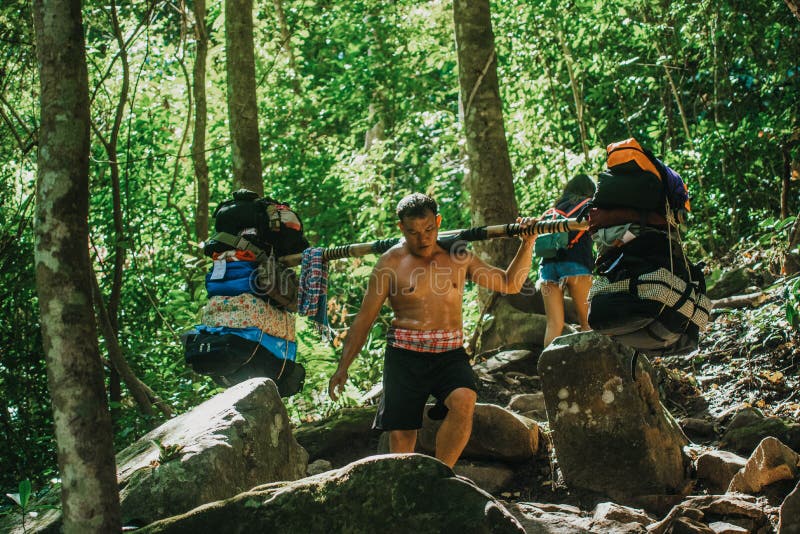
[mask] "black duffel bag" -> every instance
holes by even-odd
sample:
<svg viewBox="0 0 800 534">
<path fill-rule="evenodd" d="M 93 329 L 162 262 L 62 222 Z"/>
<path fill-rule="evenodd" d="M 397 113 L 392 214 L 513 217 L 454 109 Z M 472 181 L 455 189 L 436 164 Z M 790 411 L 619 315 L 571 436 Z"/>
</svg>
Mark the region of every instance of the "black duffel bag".
<svg viewBox="0 0 800 534">
<path fill-rule="evenodd" d="M 233 334 L 220 334 L 204 332 L 191 332 L 184 337 L 185 362 L 197 373 L 209 376 L 220 385 L 228 387 L 254 377 L 267 377 L 275 382 L 282 397 L 294 395 L 302 389 L 305 377 L 305 370 L 302 365 L 291 360 L 278 358 L 259 343 L 244 338 Z"/>
<path fill-rule="evenodd" d="M 647 231 L 635 239 L 599 258 L 597 266 L 598 272 L 589 295 L 589 323 L 592 329 L 606 335 L 647 355 L 666 355 L 687 354 L 697 349 L 700 332 L 708 322 L 712 302 L 705 295 L 706 289 L 701 267 L 686 261 L 679 243 L 672 242 L 670 262 L 670 245 L 668 235 L 658 231 Z"/>
</svg>

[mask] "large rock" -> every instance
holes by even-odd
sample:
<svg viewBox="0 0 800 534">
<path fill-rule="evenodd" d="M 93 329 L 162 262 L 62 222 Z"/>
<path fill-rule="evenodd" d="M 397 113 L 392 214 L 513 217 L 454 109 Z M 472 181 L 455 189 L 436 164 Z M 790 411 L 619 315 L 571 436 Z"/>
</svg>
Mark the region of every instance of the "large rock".
<svg viewBox="0 0 800 534">
<path fill-rule="evenodd" d="M 580 533 L 605 534 L 609 533 L 620 534 L 646 534 L 646 529 L 644 525 L 634 521 L 628 522 L 602 517 L 596 518 L 585 515 L 578 509 L 570 506 L 520 502 L 507 505 L 508 509 L 519 521 L 525 529 L 527 534 L 576 534 Z"/>
<path fill-rule="evenodd" d="M 734 476 L 740 469 L 744 467 L 747 461 L 746 459 L 729 451 L 717 450 L 713 450 L 702 454 L 697 459 L 696 464 L 697 478 L 704 483 L 711 493 L 724 493 L 727 489 Z"/>
<path fill-rule="evenodd" d="M 309 460 L 325 459 L 331 462 L 334 467 L 340 467 L 358 459 L 371 455 L 376 449 L 380 435 L 380 431 L 371 429 L 377 409 L 376 405 L 363 407 L 345 408 L 330 417 L 320 421 L 303 425 L 296 430 L 294 435 L 298 442 L 305 448 L 309 455 Z"/>
<path fill-rule="evenodd" d="M 800 534 L 800 482 L 794 489 L 785 499 L 780 508 L 780 516 L 778 530 L 778 534 Z"/>
<path fill-rule="evenodd" d="M 288 415 L 273 381 L 265 378 L 254 378 L 234 386 L 185 413 L 166 422 L 117 454 L 116 461 L 123 525 L 140 526 L 162 518 L 188 511 L 202 504 L 236 495 L 256 485 L 279 480 L 294 480 L 305 476 L 308 455 L 292 436 Z M 27 532 L 60 532 L 60 511 L 48 511 L 38 517 L 34 525 L 27 521 Z M 23 533 L 22 527 L 0 525 L 0 531 Z"/>
<path fill-rule="evenodd" d="M 543 392 L 539 392 L 514 395 L 510 400 L 508 404 L 507 409 L 536 421 L 547 421 L 546 407 Z"/>
<path fill-rule="evenodd" d="M 726 523 L 744 528 L 746 532 L 765 532 L 764 528 L 769 526 L 769 519 L 763 504 L 748 496 L 740 495 L 709 495 L 688 498 L 683 502 L 676 506 L 660 521 L 649 526 L 648 534 L 664 534 L 680 532 L 717 532 L 709 525 L 721 523 Z M 690 526 L 698 530 L 686 530 Z"/>
<path fill-rule="evenodd" d="M 539 352 L 535 351 L 520 349 L 500 352 L 490 357 L 485 361 L 474 366 L 475 371 L 479 373 L 483 372 L 489 374 L 499 372 L 508 372 L 515 371 L 530 375 L 535 375 L 537 371 L 537 365 Z"/>
<path fill-rule="evenodd" d="M 729 423 L 725 432 L 721 439 L 721 446 L 731 449 L 741 454 L 750 455 L 758 444 L 767 436 L 774 436 L 794 450 L 800 450 L 800 423 L 788 423 L 777 417 L 766 417 L 758 410 L 754 408 L 745 408 L 736 413 Z"/>
<path fill-rule="evenodd" d="M 515 476 L 515 470 L 512 466 L 498 462 L 476 462 L 465 460 L 459 460 L 453 468 L 456 474 L 460 476 L 465 477 L 482 489 L 492 494 L 497 494 L 503 490 L 508 488 Z"/>
<path fill-rule="evenodd" d="M 635 382 L 631 376 L 632 350 L 594 332 L 585 332 L 558 338 L 541 354 L 539 368 L 556 455 L 566 482 L 570 485 L 604 493 L 621 502 L 637 503 L 640 496 L 684 493 L 688 488 L 687 468 L 689 463 L 681 448 L 688 442 L 678 425 L 661 404 L 649 372 L 649 363 L 643 356 L 638 358 Z"/>
<path fill-rule="evenodd" d="M 800 455 L 773 437 L 767 437 L 761 442 L 740 471 L 735 474 L 728 488 L 728 492 L 735 492 L 755 494 L 759 492 L 766 486 L 782 480 L 792 480 L 797 477 L 800 463 Z"/>
<path fill-rule="evenodd" d="M 299 479 L 305 475 L 308 456 L 292 435 L 287 413 L 273 381 L 263 378 L 255 378 L 231 387 L 188 412 L 169 421 L 152 431 L 117 455 L 118 476 L 124 524 L 145 524 L 161 518 L 182 513 L 202 504 L 233 496 L 256 485 L 274 481 Z M 159 450 L 152 442 L 157 441 L 164 446 L 176 445 L 184 447 L 179 456 L 154 467 L 159 458 Z"/>
<path fill-rule="evenodd" d="M 750 270 L 744 267 L 740 267 L 722 274 L 718 281 L 711 286 L 706 293 L 709 299 L 719 299 L 737 294 L 743 291 L 751 285 Z"/>
<path fill-rule="evenodd" d="M 419 534 L 450 532 L 493 533 L 525 533 L 522 527 L 498 501 L 466 480 L 457 478 L 447 466 L 422 454 L 377 456 L 365 459 L 339 469 L 294 482 L 275 483 L 258 487 L 229 499 L 204 506 L 183 515 L 160 521 L 142 530 L 142 534 L 218 532 L 253 532 L 323 534 L 334 532 L 412 532 Z"/>
<path fill-rule="evenodd" d="M 496 405 L 478 403 L 475 408 L 472 432 L 469 440 L 462 454 L 462 459 L 493 460 L 507 462 L 523 462 L 533 459 L 538 450 L 539 432 L 538 426 L 534 421 L 515 414 Z M 434 405 L 427 405 L 422 429 L 418 433 L 418 447 L 421 451 L 432 455 L 435 454 L 435 438 L 442 421 L 434 421 L 427 417 L 427 411 Z"/>
<path fill-rule="evenodd" d="M 494 350 L 510 350 L 515 349 L 538 350 L 543 346 L 546 323 L 546 317 L 540 314 L 526 313 L 518 310 L 501 298 L 491 312 L 493 316 L 482 324 L 477 350 L 478 354 Z M 565 324 L 565 332 L 571 332 L 572 328 Z M 494 320 L 494 316 L 503 318 L 503 320 Z"/>
</svg>

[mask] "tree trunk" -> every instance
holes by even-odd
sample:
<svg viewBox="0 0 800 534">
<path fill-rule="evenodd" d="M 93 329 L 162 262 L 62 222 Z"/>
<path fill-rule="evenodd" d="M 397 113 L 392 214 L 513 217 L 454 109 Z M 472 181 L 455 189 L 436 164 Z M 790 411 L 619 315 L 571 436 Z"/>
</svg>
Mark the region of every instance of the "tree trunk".
<svg viewBox="0 0 800 534">
<path fill-rule="evenodd" d="M 800 215 L 799 213 L 791 228 L 788 241 L 788 248 L 783 260 L 782 274 L 789 276 L 794 274 L 800 272 L 800 254 L 792 252 L 800 246 Z"/>
<path fill-rule="evenodd" d="M 63 530 L 68 533 L 119 532 L 121 523 L 111 424 L 105 393 L 94 319 L 89 275 L 88 228 L 89 96 L 80 0 L 34 0 L 33 7 L 40 75 L 40 148 L 38 158 L 35 264 L 42 330 L 62 486 Z"/>
<path fill-rule="evenodd" d="M 260 142 L 258 130 L 258 111 L 256 93 L 252 12 L 253 8 L 252 0 L 225 0 L 226 57 L 228 92 L 227 96 L 232 149 L 233 171 L 233 189 L 247 188 L 263 196 L 262 163 L 260 153 Z"/>
<path fill-rule="evenodd" d="M 791 11 L 799 21 L 800 19 L 800 0 L 785 0 L 785 2 Z"/>
<path fill-rule="evenodd" d="M 196 55 L 193 71 L 193 88 L 195 103 L 195 124 L 193 132 L 192 153 L 195 175 L 197 196 L 195 218 L 195 233 L 197 241 L 203 241 L 208 237 L 209 223 L 209 190 L 208 167 L 205 154 L 206 127 L 207 123 L 206 76 L 206 65 L 208 46 L 208 36 L 206 28 L 206 0 L 195 0 L 193 8 L 195 21 Z"/>
<path fill-rule="evenodd" d="M 496 66 L 496 57 L 488 0 L 455 0 L 453 5 L 460 88 L 468 165 L 466 184 L 469 193 L 472 225 L 477 226 L 513 222 L 519 211 L 514 194 L 511 167 L 503 121 Z M 477 243 L 475 248 L 480 256 L 491 263 L 504 267 L 511 261 L 518 247 L 518 240 L 504 239 Z"/>
</svg>

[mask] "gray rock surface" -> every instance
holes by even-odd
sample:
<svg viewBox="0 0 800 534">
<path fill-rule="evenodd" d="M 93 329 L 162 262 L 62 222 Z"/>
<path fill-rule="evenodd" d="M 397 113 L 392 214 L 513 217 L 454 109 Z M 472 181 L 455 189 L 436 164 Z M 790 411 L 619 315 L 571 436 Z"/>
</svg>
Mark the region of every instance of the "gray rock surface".
<svg viewBox="0 0 800 534">
<path fill-rule="evenodd" d="M 688 442 L 677 423 L 663 407 L 649 372 L 649 362 L 643 356 L 638 358 L 635 382 L 631 376 L 632 350 L 596 332 L 585 332 L 557 338 L 541 355 L 538 367 L 547 406 L 547 413 L 559 466 L 568 485 L 604 493 L 623 504 L 636 504 L 638 497 L 656 494 L 682 494 L 688 490 L 687 470 L 689 462 L 682 449 Z"/>
<path fill-rule="evenodd" d="M 233 496 L 256 485 L 279 480 L 294 480 L 305 476 L 308 455 L 292 436 L 288 415 L 274 383 L 269 379 L 255 378 L 232 387 L 185 413 L 165 423 L 119 453 L 117 459 L 120 496 L 124 524 L 145 524 L 161 518 L 184 512 L 205 503 Z M 173 459 L 155 466 L 160 453 L 152 440 L 158 440 L 163 446 L 176 445 L 184 447 L 179 455 Z"/>
<path fill-rule="evenodd" d="M 538 450 L 539 442 L 539 429 L 535 421 L 525 418 L 496 405 L 478 403 L 475 408 L 472 433 L 461 457 L 465 459 L 492 460 L 515 463 L 528 461 L 534 458 Z M 418 449 L 432 456 L 435 452 L 435 439 L 436 433 L 441 425 L 441 421 L 433 421 L 425 415 L 423 422 L 423 426 L 418 435 Z M 432 405 L 427 405 L 426 412 L 430 409 Z"/>
<path fill-rule="evenodd" d="M 697 478 L 703 482 L 711 493 L 724 493 L 727 489 L 735 474 L 744 467 L 747 461 L 746 459 L 732 452 L 720 450 L 714 450 L 701 454 L 697 459 L 696 464 Z"/>
<path fill-rule="evenodd" d="M 456 477 L 446 465 L 430 457 L 414 454 L 377 456 L 358 461 L 339 469 L 297 481 L 276 483 L 260 486 L 229 499 L 208 504 L 185 514 L 160 521 L 143 529 L 141 534 L 220 532 L 267 532 L 275 534 L 326 534 L 334 532 L 412 532 L 416 534 L 438 534 L 442 532 L 459 532 L 503 534 L 521 534 L 526 532 L 501 503 L 466 480 Z"/>
<path fill-rule="evenodd" d="M 800 464 L 800 455 L 773 437 L 766 437 L 756 448 L 742 469 L 733 476 L 727 491 L 754 494 L 759 492 L 766 486 L 782 480 L 792 480 L 797 477 Z"/>
</svg>

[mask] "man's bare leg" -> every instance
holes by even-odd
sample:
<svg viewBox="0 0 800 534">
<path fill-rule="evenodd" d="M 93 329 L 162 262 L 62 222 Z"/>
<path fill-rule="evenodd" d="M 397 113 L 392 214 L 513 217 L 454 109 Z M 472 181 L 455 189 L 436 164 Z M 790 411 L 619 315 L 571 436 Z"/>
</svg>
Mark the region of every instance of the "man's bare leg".
<svg viewBox="0 0 800 534">
<path fill-rule="evenodd" d="M 445 404 L 449 410 L 436 436 L 436 457 L 452 468 L 456 463 L 468 441 L 471 434 L 474 409 L 477 398 L 477 394 L 469 388 L 458 388 L 449 394 L 445 400 Z"/>
<path fill-rule="evenodd" d="M 394 430 L 389 432 L 389 445 L 391 453 L 414 453 L 417 435 L 417 430 Z"/>
</svg>

